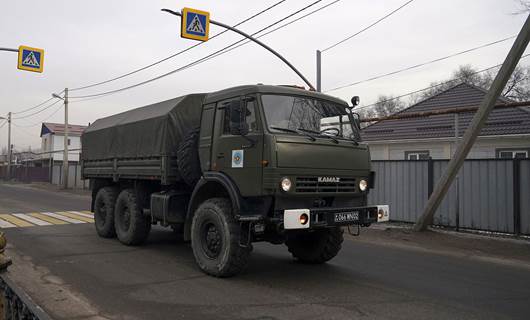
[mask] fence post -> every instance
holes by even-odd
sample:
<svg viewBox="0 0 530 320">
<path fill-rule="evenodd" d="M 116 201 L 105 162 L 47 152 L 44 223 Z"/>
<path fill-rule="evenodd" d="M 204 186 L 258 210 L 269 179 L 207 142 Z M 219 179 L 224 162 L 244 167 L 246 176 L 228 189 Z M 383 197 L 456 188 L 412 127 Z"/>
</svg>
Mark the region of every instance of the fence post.
<svg viewBox="0 0 530 320">
<path fill-rule="evenodd" d="M 520 163 L 521 163 L 520 159 L 515 158 L 511 161 L 513 161 L 513 203 L 514 225 L 514 232 L 516 235 L 520 235 L 521 229 L 521 221 L 520 198 Z"/>
<path fill-rule="evenodd" d="M 433 157 L 429 157 L 428 162 L 428 197 L 430 197 L 433 191 L 434 185 L 434 165 L 433 167 L 434 162 L 432 158 Z"/>
<path fill-rule="evenodd" d="M 75 163 L 74 172 L 75 170 L 74 175 L 74 188 L 72 189 L 77 189 L 77 171 L 78 163 Z"/>
<path fill-rule="evenodd" d="M 49 162 L 49 183 L 52 184 L 53 184 L 53 159 L 54 158 L 50 157 Z"/>
</svg>

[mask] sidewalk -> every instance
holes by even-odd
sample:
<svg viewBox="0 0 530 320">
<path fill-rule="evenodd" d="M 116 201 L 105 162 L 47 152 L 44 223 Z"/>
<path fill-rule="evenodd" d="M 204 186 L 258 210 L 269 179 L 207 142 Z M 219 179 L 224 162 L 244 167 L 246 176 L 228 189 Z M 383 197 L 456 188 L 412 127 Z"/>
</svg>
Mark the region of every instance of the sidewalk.
<svg viewBox="0 0 530 320">
<path fill-rule="evenodd" d="M 62 189 L 62 186 L 52 184 L 43 182 L 26 183 L 15 181 L 4 181 L 0 180 L 0 184 L 5 184 L 14 186 L 22 188 L 28 188 L 48 191 L 53 192 L 58 192 L 71 194 L 75 195 L 86 196 L 91 196 L 91 191 L 88 189 Z"/>
<path fill-rule="evenodd" d="M 354 241 L 373 243 L 385 246 L 421 251 L 438 254 L 460 257 L 464 258 L 520 267 L 530 269 L 530 239 L 520 238 L 521 239 L 501 237 L 496 236 L 449 231 L 438 229 L 433 229 L 423 232 L 415 232 L 411 230 L 412 226 L 389 223 L 390 224 L 375 225 L 369 228 L 362 229 L 360 237 L 356 237 L 348 235 L 347 239 Z"/>
</svg>

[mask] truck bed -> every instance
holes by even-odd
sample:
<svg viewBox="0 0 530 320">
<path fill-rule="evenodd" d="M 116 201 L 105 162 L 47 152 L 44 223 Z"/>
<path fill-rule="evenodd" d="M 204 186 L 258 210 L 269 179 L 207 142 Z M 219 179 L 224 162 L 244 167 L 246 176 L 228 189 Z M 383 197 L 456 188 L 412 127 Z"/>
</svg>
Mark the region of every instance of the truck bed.
<svg viewBox="0 0 530 320">
<path fill-rule="evenodd" d="M 168 185 L 180 181 L 180 176 L 178 172 L 176 156 L 162 156 L 158 157 L 128 158 L 119 158 L 99 160 L 82 160 L 82 174 L 85 179 L 93 179 L 98 178 L 117 180 L 122 179 L 160 180 L 162 184 Z"/>
</svg>

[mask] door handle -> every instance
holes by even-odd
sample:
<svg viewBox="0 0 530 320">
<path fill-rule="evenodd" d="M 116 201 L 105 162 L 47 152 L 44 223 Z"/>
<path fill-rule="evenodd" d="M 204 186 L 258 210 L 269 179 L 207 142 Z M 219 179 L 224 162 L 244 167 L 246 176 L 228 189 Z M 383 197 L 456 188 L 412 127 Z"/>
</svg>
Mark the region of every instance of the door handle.
<svg viewBox="0 0 530 320">
<path fill-rule="evenodd" d="M 224 156 L 224 153 L 218 153 L 217 156 L 217 158 L 224 158 L 225 154 Z"/>
</svg>

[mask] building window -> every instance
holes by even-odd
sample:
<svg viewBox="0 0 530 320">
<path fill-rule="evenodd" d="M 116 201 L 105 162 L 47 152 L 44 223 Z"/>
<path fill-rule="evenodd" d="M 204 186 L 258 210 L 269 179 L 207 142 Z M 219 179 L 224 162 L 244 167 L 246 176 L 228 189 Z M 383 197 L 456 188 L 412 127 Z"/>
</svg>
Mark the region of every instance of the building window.
<svg viewBox="0 0 530 320">
<path fill-rule="evenodd" d="M 498 149 L 497 152 L 497 158 L 504 159 L 524 159 L 529 158 L 530 149 Z"/>
<path fill-rule="evenodd" d="M 405 160 L 428 160 L 430 157 L 429 151 L 405 151 Z"/>
</svg>

